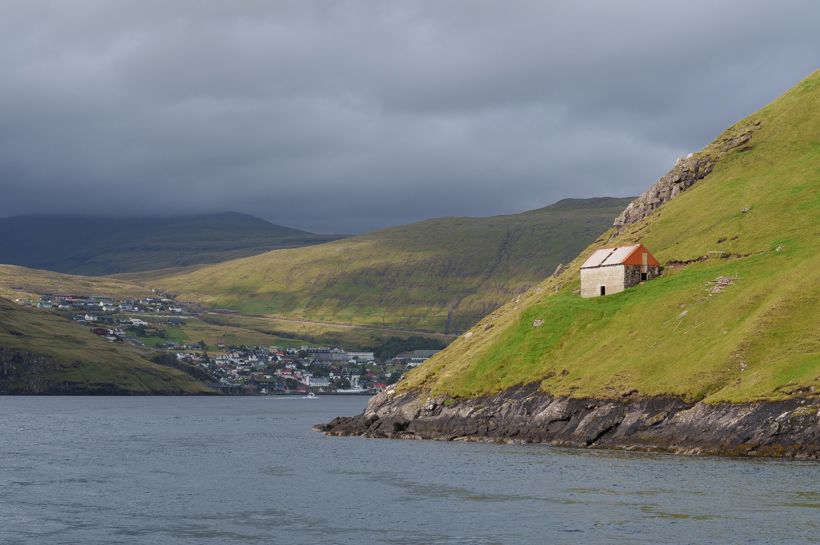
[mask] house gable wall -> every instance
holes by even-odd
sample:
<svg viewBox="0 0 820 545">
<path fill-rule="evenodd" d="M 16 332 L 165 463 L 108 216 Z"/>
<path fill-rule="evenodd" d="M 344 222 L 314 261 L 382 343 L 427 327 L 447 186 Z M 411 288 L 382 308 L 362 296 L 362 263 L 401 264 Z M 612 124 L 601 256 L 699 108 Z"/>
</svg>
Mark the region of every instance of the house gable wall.
<svg viewBox="0 0 820 545">
<path fill-rule="evenodd" d="M 607 295 L 620 292 L 625 289 L 625 269 L 623 265 L 615 265 L 611 266 L 581 269 L 581 297 L 586 298 L 600 296 L 600 287 L 605 286 Z M 638 279 L 640 279 L 640 272 L 638 272 Z"/>
<path fill-rule="evenodd" d="M 660 267 L 660 263 L 656 259 L 643 245 L 638 245 L 632 253 L 627 258 L 623 260 L 623 265 L 640 265 L 644 264 L 644 260 L 643 254 L 646 254 L 646 265 L 651 266 Z"/>
</svg>

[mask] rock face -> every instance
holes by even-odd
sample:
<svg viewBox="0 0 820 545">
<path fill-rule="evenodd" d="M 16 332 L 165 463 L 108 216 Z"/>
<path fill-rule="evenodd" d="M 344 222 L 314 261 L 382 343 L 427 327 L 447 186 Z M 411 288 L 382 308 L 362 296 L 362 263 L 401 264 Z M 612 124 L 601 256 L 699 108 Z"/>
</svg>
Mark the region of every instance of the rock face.
<svg viewBox="0 0 820 545">
<path fill-rule="evenodd" d="M 127 382 L 84 380 L 77 380 L 75 374 L 73 380 L 65 378 L 66 370 L 83 369 L 84 365 L 81 361 L 68 362 L 56 360 L 50 356 L 0 346 L 0 395 L 181 395 L 190 393 L 174 382 L 169 382 L 163 387 L 153 390 L 142 389 L 136 390 L 129 386 Z M 196 378 L 204 379 L 209 375 L 193 370 L 190 374 Z M 158 364 L 170 366 L 168 362 L 160 360 Z M 123 375 L 130 372 L 127 368 L 123 368 Z M 180 364 L 174 362 L 174 367 L 180 368 Z"/>
<path fill-rule="evenodd" d="M 0 347 L 0 394 L 17 393 L 46 393 L 50 386 L 43 382 L 34 377 L 48 373 L 57 368 L 57 364 L 49 358 L 41 355 Z"/>
<path fill-rule="evenodd" d="M 619 227 L 637 222 L 648 216 L 664 204 L 708 175 L 714 167 L 715 160 L 712 156 L 698 157 L 692 156 L 685 158 L 679 159 L 671 170 L 628 206 L 614 221 L 614 226 Z"/>
<path fill-rule="evenodd" d="M 505 391 L 495 395 L 457 401 L 445 398 L 432 398 L 418 392 L 396 394 L 389 390 L 372 398 L 364 412 L 356 417 L 341 417 L 315 428 L 330 435 L 357 435 L 369 437 L 535 443 L 543 443 L 560 446 L 657 451 L 690 454 L 741 455 L 820 459 L 820 400 L 795 399 L 786 401 L 727 404 L 687 403 L 675 397 L 661 397 L 603 400 L 554 397 L 539 391 L 536 384 Z"/>
<path fill-rule="evenodd" d="M 702 151 L 678 160 L 672 169 L 645 192 L 632 202 L 626 208 L 615 220 L 613 225 L 617 228 L 640 221 L 648 216 L 667 202 L 710 174 L 721 157 L 729 151 L 739 148 L 749 149 L 748 143 L 751 139 L 753 134 L 760 127 L 760 122 L 731 128 L 716 141 Z"/>
<path fill-rule="evenodd" d="M 65 365 L 80 367 L 80 363 L 71 364 L 59 363 L 50 357 L 25 351 L 15 350 L 0 347 L 0 395 L 10 394 L 19 395 L 122 395 L 130 392 L 114 384 L 103 384 L 85 385 L 65 380 L 55 380 L 54 376 L 59 375 Z"/>
</svg>

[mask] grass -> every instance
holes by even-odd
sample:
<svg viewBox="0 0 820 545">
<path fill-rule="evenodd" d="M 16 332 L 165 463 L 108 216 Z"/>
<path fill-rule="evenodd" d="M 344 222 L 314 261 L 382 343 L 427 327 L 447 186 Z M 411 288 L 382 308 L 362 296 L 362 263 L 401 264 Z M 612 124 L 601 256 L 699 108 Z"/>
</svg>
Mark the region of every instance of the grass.
<svg viewBox="0 0 820 545">
<path fill-rule="evenodd" d="M 353 349 L 373 349 L 392 336 L 404 338 L 420 335 L 449 342 L 454 336 L 427 331 L 407 330 L 381 326 L 299 319 L 270 315 L 247 316 L 232 314 L 205 314 L 198 317 L 185 317 L 185 325 L 177 327 L 164 324 L 162 319 L 156 321 L 149 316 L 142 315 L 136 316 L 167 332 L 165 337 L 145 337 L 138 339 L 148 347 L 159 347 L 170 341 L 179 343 L 205 341 L 213 351 L 221 339 L 229 346 L 258 346 L 275 345 L 287 347 L 296 347 L 306 344 L 338 345 Z M 9 299 L 27 299 L 38 300 L 42 293 L 65 293 L 122 297 L 139 297 L 152 295 L 149 288 L 122 277 L 92 277 L 64 274 L 15 266 L 0 265 L 0 296 Z"/>
<path fill-rule="evenodd" d="M 179 294 L 180 298 L 212 306 L 234 309 L 246 314 L 265 314 L 332 322 L 343 322 L 374 326 L 388 326 L 448 333 L 462 331 L 512 296 L 521 293 L 555 269 L 559 263 L 570 261 L 581 249 L 598 235 L 624 207 L 629 199 L 565 200 L 553 206 L 521 214 L 483 218 L 445 218 L 392 228 L 316 246 L 282 250 L 186 271 L 168 271 L 128 277 Z"/>
<path fill-rule="evenodd" d="M 140 341 L 146 346 L 158 348 L 164 347 L 167 343 L 171 342 L 179 344 L 183 344 L 189 341 L 189 336 L 186 332 L 185 326 L 167 326 L 160 323 L 156 326 L 163 330 L 165 334 L 165 337 L 155 336 L 138 337 L 135 333 L 129 333 L 130 336 Z"/>
<path fill-rule="evenodd" d="M 201 330 L 207 343 L 213 345 L 208 339 L 224 338 L 226 345 L 274 345 L 286 347 L 297 347 L 307 344 L 338 346 L 353 350 L 373 350 L 392 337 L 403 339 L 421 335 L 418 331 L 348 324 L 289 319 L 275 316 L 212 315 L 202 315 L 202 321 L 194 320 L 190 321 L 184 326 L 189 337 L 193 339 L 199 339 L 198 334 L 192 331 Z M 449 342 L 454 336 L 432 333 L 421 333 L 423 337 Z"/>
<path fill-rule="evenodd" d="M 7 372 L 0 380 L 0 391 L 12 393 L 31 393 L 34 385 L 41 391 L 55 391 L 77 393 L 186 394 L 210 392 L 208 388 L 179 370 L 158 365 L 148 360 L 148 354 L 106 341 L 89 331 L 53 313 L 21 307 L 0 298 L 0 351 L 8 358 L 14 354 L 24 357 L 27 361 L 9 364 Z"/>
<path fill-rule="evenodd" d="M 162 347 L 169 342 L 188 343 L 205 342 L 208 352 L 219 352 L 218 344 L 223 341 L 226 346 L 274 346 L 296 348 L 305 345 L 341 346 L 353 350 L 375 350 L 392 338 L 393 343 L 404 339 L 421 338 L 437 341 L 436 346 L 446 345 L 454 336 L 432 333 L 368 326 L 289 319 L 275 316 L 250 316 L 234 314 L 221 314 L 205 313 L 199 316 L 185 316 L 183 325 L 171 326 L 165 324 L 165 318 L 155 318 L 144 315 L 138 315 L 153 327 L 164 330 L 166 337 L 135 337 L 147 346 Z"/>
<path fill-rule="evenodd" d="M 729 129 L 702 153 L 714 153 L 724 140 L 748 126 L 761 122 L 747 149 L 728 152 L 708 177 L 643 221 L 617 234 L 608 231 L 578 257 L 561 277 L 550 279 L 488 316 L 448 348 L 409 375 L 400 388 L 423 388 L 435 393 L 466 397 L 495 392 L 519 384 L 539 382 L 544 392 L 581 397 L 618 397 L 635 391 L 644 395 L 677 395 L 689 400 L 738 401 L 820 395 L 820 328 L 817 311 L 820 294 L 820 98 L 820 72 L 816 72 L 787 94 Z M 616 295 L 585 300 L 577 296 L 579 265 L 595 248 L 643 242 L 663 264 L 679 260 L 690 264 L 667 269 L 662 277 Z M 734 283 L 719 293 L 709 293 L 717 276 L 735 276 Z M 692 261 L 719 250 L 735 257 Z M 545 320 L 542 327 L 532 327 L 536 319 Z"/>
<path fill-rule="evenodd" d="M 0 265 L 0 296 L 9 299 L 26 299 L 39 300 L 40 294 L 52 294 L 57 293 L 95 296 L 109 296 L 121 298 L 151 296 L 150 288 L 128 281 L 114 278 L 71 275 L 10 265 Z"/>
</svg>

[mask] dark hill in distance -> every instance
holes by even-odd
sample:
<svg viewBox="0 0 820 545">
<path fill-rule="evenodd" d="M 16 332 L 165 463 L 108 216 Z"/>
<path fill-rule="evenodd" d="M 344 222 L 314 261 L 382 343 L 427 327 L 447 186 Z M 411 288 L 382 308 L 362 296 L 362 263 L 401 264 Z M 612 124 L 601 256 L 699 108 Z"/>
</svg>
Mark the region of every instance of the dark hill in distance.
<svg viewBox="0 0 820 545">
<path fill-rule="evenodd" d="M 17 265 L 72 274 L 99 275 L 142 271 L 218 262 L 253 255 L 280 248 L 292 248 L 322 243 L 343 238 L 337 235 L 319 235 L 274 224 L 252 216 L 236 213 L 218 213 L 175 217 L 112 217 L 53 215 L 24 215 L 0 219 L 0 263 Z"/>
</svg>

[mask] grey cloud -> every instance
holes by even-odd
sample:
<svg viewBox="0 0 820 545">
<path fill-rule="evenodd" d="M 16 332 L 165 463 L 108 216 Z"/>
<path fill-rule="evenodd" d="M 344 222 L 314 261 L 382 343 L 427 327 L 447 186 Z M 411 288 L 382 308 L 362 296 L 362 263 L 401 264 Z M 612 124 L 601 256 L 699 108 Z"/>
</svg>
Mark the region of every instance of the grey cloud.
<svg viewBox="0 0 820 545">
<path fill-rule="evenodd" d="M 817 67 L 819 5 L 811 1 L 757 2 L 753 1 L 633 2 L 450 1 L 444 2 L 320 1 L 21 1 L 4 1 L 0 34 L 0 215 L 53 211 L 128 213 L 233 210 L 248 212 L 288 225 L 328 232 L 358 231 L 435 216 L 506 213 L 542 206 L 566 196 L 636 195 L 665 171 L 677 156 L 701 147 L 727 125 L 765 104 Z"/>
</svg>

